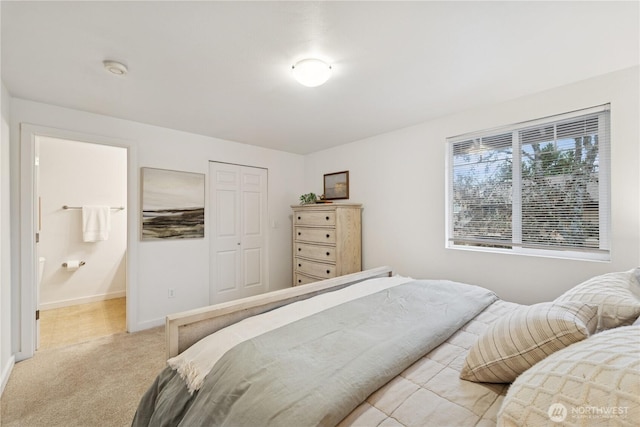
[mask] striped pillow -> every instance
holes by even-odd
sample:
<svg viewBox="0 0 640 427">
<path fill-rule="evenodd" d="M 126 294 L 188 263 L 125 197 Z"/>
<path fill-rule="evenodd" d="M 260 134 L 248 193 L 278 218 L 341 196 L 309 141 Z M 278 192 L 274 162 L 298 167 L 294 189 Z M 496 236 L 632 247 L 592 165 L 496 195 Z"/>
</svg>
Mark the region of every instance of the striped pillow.
<svg viewBox="0 0 640 427">
<path fill-rule="evenodd" d="M 586 338 L 595 331 L 597 323 L 597 307 L 577 302 L 567 302 L 561 303 L 548 302 L 523 307 L 508 314 L 490 326 L 469 351 L 459 378 L 471 381 L 480 382 L 503 383 L 512 382 L 521 373 L 554 352 Z"/>
</svg>

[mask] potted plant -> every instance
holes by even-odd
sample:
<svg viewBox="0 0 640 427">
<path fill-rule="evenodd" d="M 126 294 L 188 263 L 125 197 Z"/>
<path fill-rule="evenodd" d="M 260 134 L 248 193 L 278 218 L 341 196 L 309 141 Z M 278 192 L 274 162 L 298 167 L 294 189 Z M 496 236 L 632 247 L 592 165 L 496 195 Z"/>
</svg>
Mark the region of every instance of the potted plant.
<svg viewBox="0 0 640 427">
<path fill-rule="evenodd" d="M 300 204 L 302 205 L 311 204 L 315 204 L 317 200 L 317 196 L 313 193 L 308 193 L 300 196 Z"/>
</svg>

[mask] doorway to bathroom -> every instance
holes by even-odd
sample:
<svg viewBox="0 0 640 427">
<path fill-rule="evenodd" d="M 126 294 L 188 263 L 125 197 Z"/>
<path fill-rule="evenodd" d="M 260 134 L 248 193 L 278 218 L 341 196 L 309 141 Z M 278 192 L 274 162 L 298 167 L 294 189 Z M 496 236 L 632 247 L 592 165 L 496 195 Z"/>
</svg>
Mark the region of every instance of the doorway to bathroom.
<svg viewBox="0 0 640 427">
<path fill-rule="evenodd" d="M 38 311 L 36 318 L 36 349 L 40 350 L 68 345 L 104 336 L 126 331 L 126 302 L 127 216 L 126 212 L 127 194 L 127 148 L 45 136 L 35 136 L 35 177 L 38 274 L 36 288 L 36 300 Z"/>
</svg>

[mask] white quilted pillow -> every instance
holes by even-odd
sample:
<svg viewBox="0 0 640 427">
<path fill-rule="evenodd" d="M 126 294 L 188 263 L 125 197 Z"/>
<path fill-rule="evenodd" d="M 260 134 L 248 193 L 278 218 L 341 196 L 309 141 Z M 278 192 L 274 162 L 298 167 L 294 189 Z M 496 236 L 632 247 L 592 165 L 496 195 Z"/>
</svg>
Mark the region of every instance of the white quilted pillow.
<svg viewBox="0 0 640 427">
<path fill-rule="evenodd" d="M 519 376 L 510 387 L 498 413 L 498 427 L 508 427 L 560 425 L 567 427 L 576 426 L 636 426 L 640 416 L 640 326 L 626 326 L 602 332 L 557 352 L 535 365 Z"/>
<path fill-rule="evenodd" d="M 611 273 L 594 277 L 578 285 L 556 298 L 555 302 L 577 301 L 599 306 L 597 332 L 620 326 L 630 325 L 640 316 L 640 267 L 628 271 Z"/>
<path fill-rule="evenodd" d="M 595 331 L 597 320 L 597 307 L 577 302 L 548 303 L 523 306 L 499 319 L 488 328 L 469 351 L 460 375 L 461 379 L 477 382 L 510 383 L 520 374 L 549 355 L 574 343 L 586 338 Z"/>
</svg>

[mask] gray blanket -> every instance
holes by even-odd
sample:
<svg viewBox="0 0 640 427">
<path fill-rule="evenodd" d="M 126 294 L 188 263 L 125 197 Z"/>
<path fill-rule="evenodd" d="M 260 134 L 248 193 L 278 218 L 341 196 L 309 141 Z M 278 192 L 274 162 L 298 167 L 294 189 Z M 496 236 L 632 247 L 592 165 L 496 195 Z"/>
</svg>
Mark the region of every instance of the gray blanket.
<svg viewBox="0 0 640 427">
<path fill-rule="evenodd" d="M 483 288 L 447 281 L 415 281 L 339 305 L 239 344 L 224 355 L 207 376 L 201 389 L 190 396 L 182 379 L 168 368 L 163 371 L 143 397 L 133 421 L 133 426 L 328 426 L 334 426 L 370 395 L 421 357 L 443 342 L 463 325 L 497 299 L 493 293 Z"/>
</svg>

